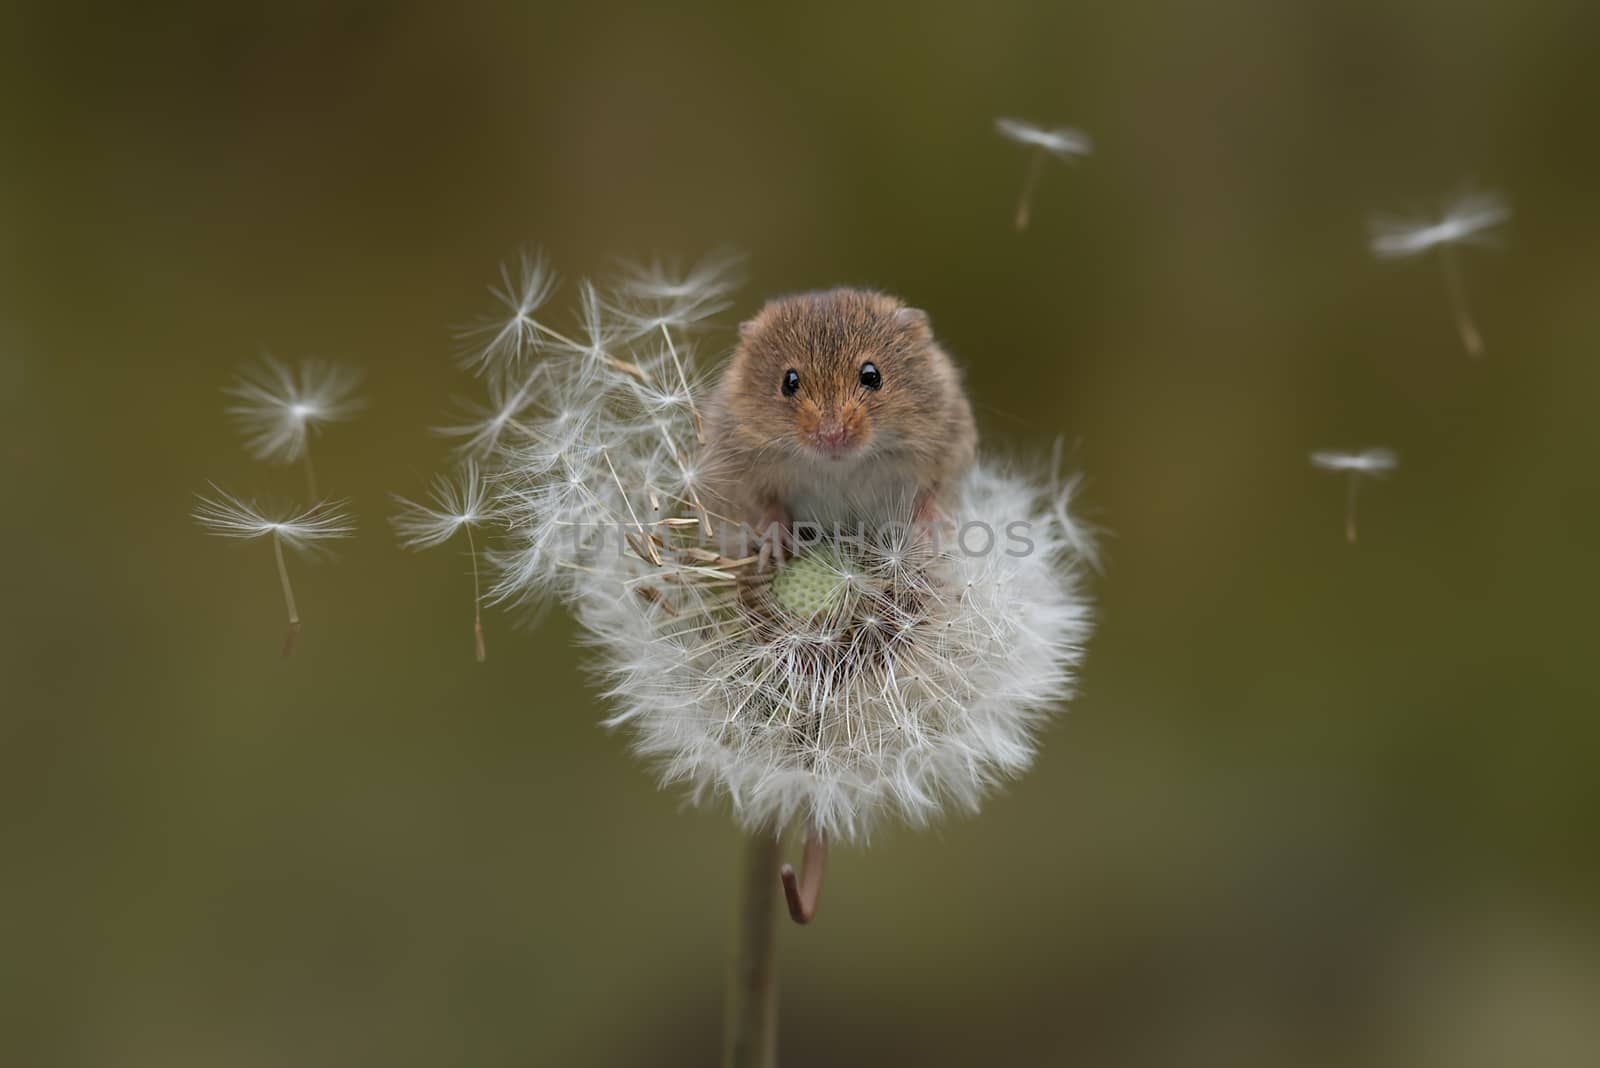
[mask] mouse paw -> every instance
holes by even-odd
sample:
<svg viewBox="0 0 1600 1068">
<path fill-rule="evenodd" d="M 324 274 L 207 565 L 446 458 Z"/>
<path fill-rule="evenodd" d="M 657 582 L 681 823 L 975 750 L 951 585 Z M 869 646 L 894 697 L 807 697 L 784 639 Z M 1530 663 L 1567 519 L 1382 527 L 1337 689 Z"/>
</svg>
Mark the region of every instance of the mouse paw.
<svg viewBox="0 0 1600 1068">
<path fill-rule="evenodd" d="M 950 521 L 938 504 L 933 494 L 928 491 L 918 492 L 913 501 L 912 522 L 916 542 L 918 546 L 937 554 L 940 549 L 945 528 L 950 525 Z"/>
<path fill-rule="evenodd" d="M 787 549 L 792 545 L 791 522 L 788 512 L 780 507 L 769 510 L 758 525 L 757 530 L 760 543 L 757 565 L 758 572 L 765 572 L 774 566 L 780 568 L 784 566 Z"/>
</svg>

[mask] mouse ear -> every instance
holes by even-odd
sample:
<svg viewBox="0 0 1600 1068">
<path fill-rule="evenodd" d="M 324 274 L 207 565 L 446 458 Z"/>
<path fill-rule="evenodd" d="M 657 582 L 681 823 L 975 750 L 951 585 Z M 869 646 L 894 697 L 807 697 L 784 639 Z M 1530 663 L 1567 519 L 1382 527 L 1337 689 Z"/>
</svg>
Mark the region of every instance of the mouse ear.
<svg viewBox="0 0 1600 1068">
<path fill-rule="evenodd" d="M 927 313 L 921 309 L 912 307 L 902 307 L 895 314 L 896 321 L 915 332 L 931 334 L 931 324 Z"/>
</svg>

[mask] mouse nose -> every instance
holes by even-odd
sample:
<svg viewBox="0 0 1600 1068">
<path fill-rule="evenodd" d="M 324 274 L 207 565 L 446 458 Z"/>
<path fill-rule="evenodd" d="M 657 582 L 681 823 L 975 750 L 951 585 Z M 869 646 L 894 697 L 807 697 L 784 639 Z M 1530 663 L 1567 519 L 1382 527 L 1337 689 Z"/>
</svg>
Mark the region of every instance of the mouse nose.
<svg viewBox="0 0 1600 1068">
<path fill-rule="evenodd" d="M 825 424 L 817 429 L 816 436 L 819 443 L 828 447 L 837 447 L 844 444 L 848 438 L 848 432 L 844 425 L 838 422 Z"/>
</svg>

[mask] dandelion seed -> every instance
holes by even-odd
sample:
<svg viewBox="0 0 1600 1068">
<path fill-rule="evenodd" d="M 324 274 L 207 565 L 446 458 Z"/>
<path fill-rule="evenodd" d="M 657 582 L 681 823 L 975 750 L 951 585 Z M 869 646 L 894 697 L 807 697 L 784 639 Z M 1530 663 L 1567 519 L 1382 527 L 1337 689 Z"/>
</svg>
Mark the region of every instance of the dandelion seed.
<svg viewBox="0 0 1600 1068">
<path fill-rule="evenodd" d="M 1347 541 L 1353 545 L 1357 540 L 1356 509 L 1358 489 L 1362 478 L 1384 478 L 1397 466 L 1398 460 L 1394 452 L 1385 448 L 1374 448 L 1358 452 L 1318 451 L 1311 454 L 1311 464 L 1320 469 L 1348 474 L 1345 526 Z"/>
<path fill-rule="evenodd" d="M 1080 130 L 1064 127 L 1049 129 L 1037 126 L 1022 120 L 1010 118 L 996 118 L 995 125 L 997 132 L 1003 137 L 1032 149 L 1016 213 L 1015 224 L 1017 231 L 1025 230 L 1029 224 L 1033 194 L 1045 157 L 1051 155 L 1068 161 L 1091 154 L 1092 142 L 1088 135 Z"/>
<path fill-rule="evenodd" d="M 191 516 L 208 532 L 218 536 L 246 540 L 270 536 L 288 618 L 288 626 L 282 656 L 291 656 L 301 623 L 283 552 L 284 547 L 301 552 L 312 552 L 324 541 L 349 537 L 355 532 L 354 520 L 343 510 L 343 501 L 322 501 L 300 512 L 268 512 L 231 494 L 212 484 L 213 496 L 197 495 L 197 505 Z"/>
<path fill-rule="evenodd" d="M 488 288 L 501 307 L 501 313 L 481 320 L 458 331 L 458 337 L 465 345 L 459 357 L 461 364 L 476 375 L 515 376 L 541 345 L 546 331 L 534 316 L 556 288 L 558 279 L 541 254 L 524 252 L 518 258 L 515 269 L 502 264 L 500 285 Z"/>
<path fill-rule="evenodd" d="M 456 422 L 433 428 L 434 433 L 444 437 L 464 439 L 454 449 L 463 456 L 482 460 L 502 448 L 513 435 L 525 441 L 530 433 L 522 420 L 532 411 L 536 403 L 535 391 L 540 376 L 537 366 L 521 379 L 491 378 L 486 381 L 488 404 L 458 399 L 457 404 L 461 411 Z"/>
<path fill-rule="evenodd" d="M 601 293 L 595 285 L 586 279 L 579 286 L 578 339 L 565 344 L 565 353 L 578 360 L 581 377 L 586 379 L 604 368 L 615 369 L 621 361 L 617 354 L 622 351 L 624 344 L 639 334 L 630 325 L 619 322 L 610 312 Z"/>
<path fill-rule="evenodd" d="M 359 370 L 318 360 L 303 360 L 292 370 L 269 355 L 263 355 L 259 362 L 240 372 L 234 385 L 224 388 L 224 392 L 238 400 L 226 409 L 246 438 L 246 448 L 256 459 L 284 464 L 302 461 L 307 479 L 308 501 L 319 497 L 309 444 L 309 434 L 326 424 L 349 420 L 365 406 L 365 402 L 354 395 L 363 377 Z"/>
<path fill-rule="evenodd" d="M 492 517 L 488 485 L 475 461 L 469 461 L 452 477 L 435 478 L 431 491 L 433 508 L 396 495 L 395 500 L 402 510 L 390 520 L 404 548 L 418 550 L 442 545 L 458 533 L 465 533 L 473 571 L 475 654 L 479 663 L 486 661 L 486 648 L 481 615 L 481 590 L 478 551 L 472 531 Z"/>
<path fill-rule="evenodd" d="M 728 297 L 739 285 L 744 257 L 731 251 L 723 250 L 708 255 L 688 269 L 659 260 L 648 263 L 624 263 L 616 288 L 620 297 L 643 306 L 630 308 L 625 302 L 616 308 L 625 318 L 633 320 L 641 334 L 652 332 L 663 326 L 680 329 L 697 324 L 729 307 Z"/>
<path fill-rule="evenodd" d="M 1498 193 L 1468 192 L 1450 200 L 1439 220 L 1377 216 L 1371 221 L 1371 251 L 1379 258 L 1405 258 L 1424 254 L 1434 249 L 1438 249 L 1454 320 L 1464 346 L 1471 357 L 1480 356 L 1483 348 L 1481 336 L 1472 318 L 1454 246 L 1464 244 L 1490 244 L 1488 232 L 1510 219 L 1510 209 Z"/>
</svg>

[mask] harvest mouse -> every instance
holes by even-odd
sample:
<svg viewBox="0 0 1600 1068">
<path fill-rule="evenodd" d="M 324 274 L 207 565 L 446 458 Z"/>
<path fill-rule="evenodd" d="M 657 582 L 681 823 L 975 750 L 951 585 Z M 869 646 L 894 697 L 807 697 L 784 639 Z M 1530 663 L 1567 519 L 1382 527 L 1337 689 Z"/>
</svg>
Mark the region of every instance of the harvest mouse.
<svg viewBox="0 0 1600 1068">
<path fill-rule="evenodd" d="M 720 514 L 764 533 L 775 524 L 784 531 L 801 522 L 827 527 L 878 522 L 940 523 L 960 480 L 974 461 L 978 434 L 959 370 L 934 339 L 926 314 L 889 295 L 860 289 L 838 288 L 775 299 L 741 327 L 739 344 L 708 405 L 703 457 Z M 772 550 L 782 556 L 782 537 L 763 538 L 762 565 Z"/>
</svg>

